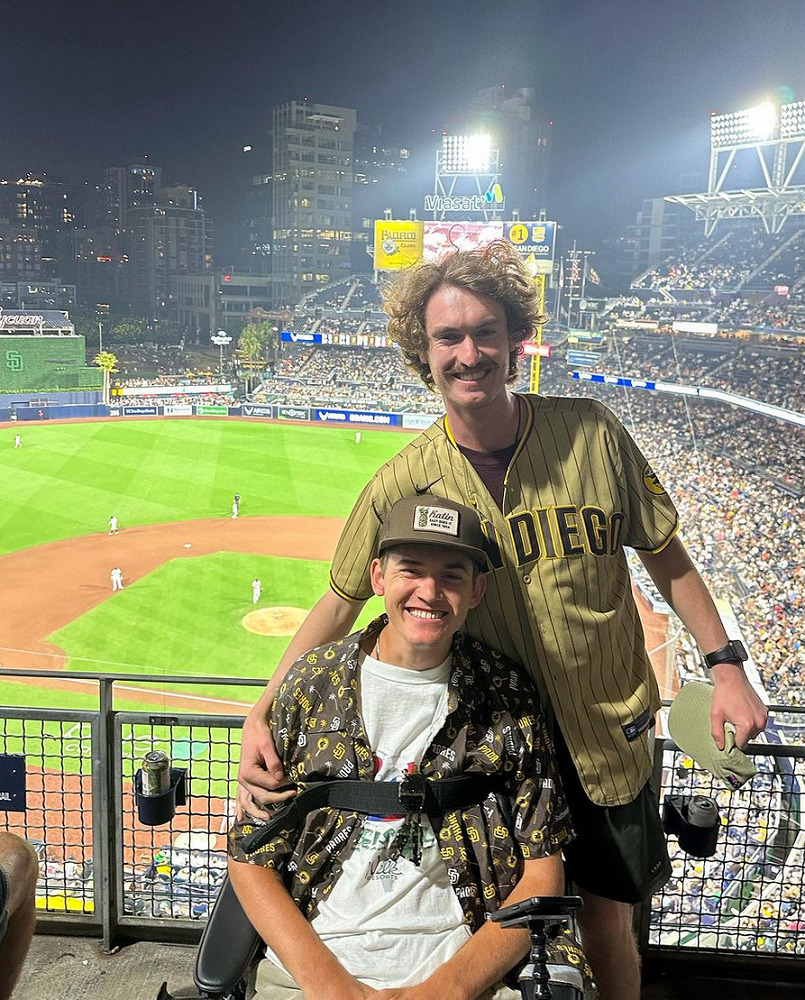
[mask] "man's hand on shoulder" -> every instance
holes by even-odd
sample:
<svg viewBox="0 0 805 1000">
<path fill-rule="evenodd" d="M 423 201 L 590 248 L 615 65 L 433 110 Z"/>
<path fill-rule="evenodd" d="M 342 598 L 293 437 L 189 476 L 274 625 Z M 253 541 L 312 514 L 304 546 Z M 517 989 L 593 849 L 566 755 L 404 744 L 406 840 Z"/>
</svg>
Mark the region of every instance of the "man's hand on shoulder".
<svg viewBox="0 0 805 1000">
<path fill-rule="evenodd" d="M 712 736 L 720 750 L 724 748 L 724 725 L 727 721 L 736 727 L 735 739 L 738 746 L 743 747 L 752 739 L 765 729 L 768 716 L 768 710 L 754 690 L 741 666 L 729 663 L 724 663 L 713 667 L 711 672 L 714 686 L 711 714 Z"/>
<path fill-rule="evenodd" d="M 266 817 L 265 806 L 273 805 L 290 797 L 294 792 L 275 793 L 274 789 L 284 781 L 284 771 L 276 750 L 270 727 L 267 721 L 266 699 L 261 698 L 247 715 L 243 728 L 240 760 L 237 778 L 239 785 L 236 802 L 236 819 L 241 820 L 246 812 L 252 815 Z"/>
</svg>

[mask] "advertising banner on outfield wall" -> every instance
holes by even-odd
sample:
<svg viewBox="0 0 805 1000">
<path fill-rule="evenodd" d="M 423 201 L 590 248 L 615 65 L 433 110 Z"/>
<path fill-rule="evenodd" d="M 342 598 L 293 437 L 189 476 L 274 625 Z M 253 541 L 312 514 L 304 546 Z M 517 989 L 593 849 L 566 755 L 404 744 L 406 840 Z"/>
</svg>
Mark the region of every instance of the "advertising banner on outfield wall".
<svg viewBox="0 0 805 1000">
<path fill-rule="evenodd" d="M 397 270 L 409 267 L 421 261 L 423 256 L 424 232 L 424 222 L 393 220 L 376 220 L 374 224 L 374 270 Z"/>
<path fill-rule="evenodd" d="M 422 414 L 406 413 L 402 415 L 402 427 L 406 429 L 415 430 L 423 430 L 431 426 L 438 418 L 438 414 Z"/>
<path fill-rule="evenodd" d="M 283 419 L 303 421 L 310 421 L 310 412 L 309 408 L 281 405 L 276 406 L 276 418 Z"/>
<path fill-rule="evenodd" d="M 318 408 L 313 411 L 314 415 L 314 420 L 334 424 L 373 424 L 379 426 L 400 426 L 400 416 L 396 414 L 361 411 L 351 411 L 336 409 L 328 409 Z"/>
<path fill-rule="evenodd" d="M 185 416 L 193 414 L 193 407 L 189 404 L 165 404 L 162 408 L 163 414 L 167 416 Z"/>
<path fill-rule="evenodd" d="M 158 407 L 154 405 L 152 406 L 140 405 L 138 406 L 126 406 L 122 407 L 122 414 L 125 416 L 148 415 L 158 415 L 159 411 Z"/>
<path fill-rule="evenodd" d="M 274 409 L 271 405 L 261 404 L 248 404 L 244 403 L 241 407 L 229 407 L 229 415 L 238 415 L 250 417 L 260 417 L 271 418 L 274 414 Z"/>
<path fill-rule="evenodd" d="M 198 405 L 194 407 L 196 415 L 204 415 L 227 416 L 229 415 L 229 408 L 225 405 Z"/>
</svg>

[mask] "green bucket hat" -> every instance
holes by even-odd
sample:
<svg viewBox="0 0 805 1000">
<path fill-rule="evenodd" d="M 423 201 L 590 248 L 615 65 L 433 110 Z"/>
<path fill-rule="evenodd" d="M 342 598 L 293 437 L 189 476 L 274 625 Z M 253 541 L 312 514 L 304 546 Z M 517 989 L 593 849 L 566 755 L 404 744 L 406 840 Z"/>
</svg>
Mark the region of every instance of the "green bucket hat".
<svg viewBox="0 0 805 1000">
<path fill-rule="evenodd" d="M 668 716 L 668 725 L 671 736 L 682 751 L 690 756 L 698 764 L 725 782 L 733 789 L 739 788 L 758 772 L 751 759 L 736 746 L 734 729 L 730 723 L 725 724 L 725 745 L 723 750 L 719 750 L 711 734 L 710 714 L 714 688 L 710 685 L 700 682 L 689 682 L 682 687 L 671 706 Z"/>
</svg>

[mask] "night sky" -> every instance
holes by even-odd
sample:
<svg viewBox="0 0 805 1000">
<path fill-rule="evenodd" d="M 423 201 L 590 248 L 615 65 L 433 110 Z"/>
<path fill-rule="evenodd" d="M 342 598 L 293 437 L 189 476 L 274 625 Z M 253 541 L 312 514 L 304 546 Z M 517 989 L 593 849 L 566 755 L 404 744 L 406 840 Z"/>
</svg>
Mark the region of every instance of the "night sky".
<svg viewBox="0 0 805 1000">
<path fill-rule="evenodd" d="M 534 87 L 554 126 L 549 214 L 582 244 L 595 242 L 633 221 L 642 198 L 678 192 L 682 174 L 707 172 L 710 110 L 732 111 L 764 101 L 782 86 L 805 100 L 805 4 L 800 0 L 611 0 L 528 0 L 368 2 L 364 0 L 195 0 L 108 0 L 2 0 L 0 7 L 0 176 L 13 177 L 30 170 L 73 182 L 147 154 L 152 163 L 163 167 L 163 181 L 194 183 L 214 217 L 227 213 L 238 150 L 266 131 L 272 105 L 307 95 L 314 101 L 357 108 L 360 122 L 381 126 L 388 140 L 419 147 L 482 87 Z M 432 190 L 432 168 L 423 180 L 423 195 Z"/>
</svg>

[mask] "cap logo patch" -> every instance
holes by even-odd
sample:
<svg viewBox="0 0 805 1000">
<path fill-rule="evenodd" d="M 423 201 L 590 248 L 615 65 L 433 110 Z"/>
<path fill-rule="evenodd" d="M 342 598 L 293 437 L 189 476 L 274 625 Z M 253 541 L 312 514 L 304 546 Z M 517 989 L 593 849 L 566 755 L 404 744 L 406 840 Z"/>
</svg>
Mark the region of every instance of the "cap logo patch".
<svg viewBox="0 0 805 1000">
<path fill-rule="evenodd" d="M 459 535 L 459 511 L 433 506 L 419 505 L 415 508 L 413 528 L 416 531 L 425 531 L 436 532 L 455 537 Z"/>
</svg>

